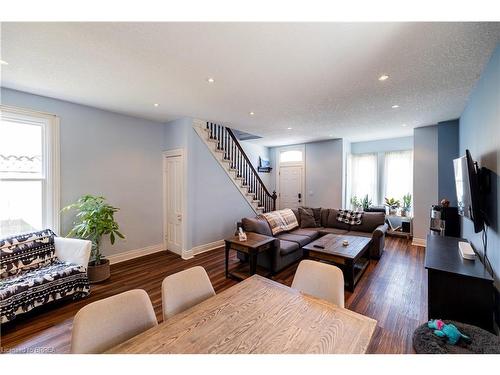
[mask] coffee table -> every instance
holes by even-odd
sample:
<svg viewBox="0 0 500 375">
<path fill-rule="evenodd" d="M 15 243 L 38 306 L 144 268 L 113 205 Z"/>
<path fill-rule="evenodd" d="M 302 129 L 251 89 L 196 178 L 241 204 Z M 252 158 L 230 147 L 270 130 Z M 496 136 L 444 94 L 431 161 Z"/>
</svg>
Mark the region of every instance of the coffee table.
<svg viewBox="0 0 500 375">
<path fill-rule="evenodd" d="M 353 292 L 356 285 L 363 273 L 369 265 L 369 246 L 371 239 L 358 236 L 328 234 L 314 241 L 302 248 L 308 252 L 310 258 L 316 259 L 332 263 L 342 269 L 344 276 L 346 289 Z M 343 246 L 344 239 L 349 242 L 349 246 Z M 315 247 L 315 245 L 323 246 L 324 248 Z"/>
</svg>

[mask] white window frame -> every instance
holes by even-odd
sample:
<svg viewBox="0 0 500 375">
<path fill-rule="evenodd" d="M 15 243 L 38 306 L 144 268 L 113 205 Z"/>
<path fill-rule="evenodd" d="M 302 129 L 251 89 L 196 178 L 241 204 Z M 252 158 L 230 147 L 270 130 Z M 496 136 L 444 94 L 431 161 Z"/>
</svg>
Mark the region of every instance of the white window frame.
<svg viewBox="0 0 500 375">
<path fill-rule="evenodd" d="M 42 181 L 42 227 L 52 229 L 56 234 L 60 234 L 60 129 L 60 120 L 58 116 L 51 114 L 22 108 L 0 105 L 0 115 L 2 119 L 14 122 L 30 123 L 38 125 L 42 125 L 43 142 L 42 149 L 42 178 L 29 177 L 21 178 L 2 178 L 2 180 L 9 181 L 21 181 L 38 180 Z"/>
</svg>

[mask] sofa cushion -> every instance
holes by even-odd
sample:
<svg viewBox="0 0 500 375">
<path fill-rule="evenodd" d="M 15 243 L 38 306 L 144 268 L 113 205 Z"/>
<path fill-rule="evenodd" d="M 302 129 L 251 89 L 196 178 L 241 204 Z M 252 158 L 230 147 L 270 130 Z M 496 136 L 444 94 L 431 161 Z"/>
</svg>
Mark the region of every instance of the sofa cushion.
<svg viewBox="0 0 500 375">
<path fill-rule="evenodd" d="M 347 230 L 350 230 L 350 225 L 339 221 L 338 222 L 337 218 L 339 214 L 339 210 L 337 209 L 330 209 L 329 211 L 327 223 L 326 227 L 331 228 L 335 228 Z"/>
<path fill-rule="evenodd" d="M 312 209 L 310 208 L 306 208 L 300 207 L 298 208 L 300 219 L 301 219 L 300 223 L 300 227 L 302 228 L 313 227 L 317 227 L 319 226 L 314 217 L 314 213 Z"/>
<path fill-rule="evenodd" d="M 295 242 L 301 247 L 305 246 L 313 240 L 310 237 L 306 236 L 293 234 L 287 233 L 283 233 L 275 236 L 281 240 L 287 240 L 285 241 Z"/>
<path fill-rule="evenodd" d="M 339 235 L 343 235 L 348 233 L 348 231 L 344 229 L 332 228 L 320 228 L 319 231 L 320 235 L 333 234 Z"/>
<path fill-rule="evenodd" d="M 17 274 L 11 277 L 3 278 L 0 287 L 0 306 L 1 324 L 13 320 L 15 316 L 29 311 L 41 305 L 70 296 L 83 296 L 88 294 L 90 290 L 86 269 L 84 266 L 56 261 L 48 265 Z"/>
<path fill-rule="evenodd" d="M 372 237 L 372 232 L 368 232 L 354 231 L 349 231 L 347 234 L 347 235 L 352 236 L 356 236 L 370 238 Z"/>
<path fill-rule="evenodd" d="M 379 225 L 383 225 L 385 221 L 385 213 L 381 212 L 365 212 L 362 218 L 362 221 L 360 225 L 353 226 L 352 229 L 361 232 L 373 232 Z"/>
<path fill-rule="evenodd" d="M 292 242 L 284 240 L 280 240 L 280 254 L 282 255 L 286 255 L 296 251 L 299 250 L 299 246 L 296 242 Z"/>
<path fill-rule="evenodd" d="M 51 263 L 56 260 L 55 252 L 54 239 L 55 234 L 49 229 L 10 237 L 0 240 L 0 276 L 3 278 L 16 275 L 21 272 L 42 267 Z"/>
<path fill-rule="evenodd" d="M 320 211 L 320 226 L 325 227 L 327 226 L 330 209 L 326 208 L 327 209 L 323 208 Z"/>
<path fill-rule="evenodd" d="M 272 236 L 272 233 L 268 223 L 265 219 L 258 217 L 256 218 L 243 218 L 242 221 L 242 226 L 244 231 L 252 232 L 264 235 L 271 236 Z"/>
<path fill-rule="evenodd" d="M 293 208 L 291 209 L 295 216 L 300 227 L 301 220 L 300 222 L 300 216 L 298 208 Z"/>
<path fill-rule="evenodd" d="M 292 231 L 289 232 L 289 234 L 291 234 L 305 236 L 309 237 L 312 240 L 316 239 L 319 235 L 318 228 L 303 228 L 299 229 L 296 229 Z"/>
</svg>

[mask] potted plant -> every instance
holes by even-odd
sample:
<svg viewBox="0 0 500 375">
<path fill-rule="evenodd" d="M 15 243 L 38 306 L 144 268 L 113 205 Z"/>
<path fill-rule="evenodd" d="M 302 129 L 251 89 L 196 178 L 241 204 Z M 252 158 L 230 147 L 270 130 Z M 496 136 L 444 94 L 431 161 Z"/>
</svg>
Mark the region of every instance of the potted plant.
<svg viewBox="0 0 500 375">
<path fill-rule="evenodd" d="M 386 196 L 385 201 L 385 206 L 387 206 L 389 210 L 389 214 L 391 215 L 395 215 L 397 210 L 400 206 L 400 201 L 395 199 L 396 198 L 387 198 Z"/>
<path fill-rule="evenodd" d="M 367 211 L 368 209 L 372 204 L 372 200 L 370 198 L 369 200 L 368 193 L 361 201 L 361 206 L 362 204 L 363 211 Z"/>
<path fill-rule="evenodd" d="M 407 194 L 403 196 L 403 201 L 401 213 L 402 216 L 407 216 L 407 214 L 409 214 L 411 208 L 412 196 L 410 193 Z"/>
<path fill-rule="evenodd" d="M 110 267 L 109 260 L 104 258 L 101 252 L 101 242 L 103 236 L 108 235 L 112 246 L 115 242 L 116 237 L 125 238 L 123 234 L 119 232 L 119 224 L 114 220 L 114 215 L 119 209 L 107 203 L 103 196 L 84 195 L 78 199 L 78 201 L 63 208 L 64 211 L 75 209 L 77 212 L 73 227 L 66 237 L 75 236 L 82 239 L 86 239 L 92 241 L 92 250 L 88 270 L 89 282 L 95 283 L 107 280 L 110 276 Z"/>
<path fill-rule="evenodd" d="M 353 196 L 350 201 L 352 208 L 352 210 L 356 211 L 361 207 L 361 203 L 360 199 L 356 196 Z"/>
</svg>

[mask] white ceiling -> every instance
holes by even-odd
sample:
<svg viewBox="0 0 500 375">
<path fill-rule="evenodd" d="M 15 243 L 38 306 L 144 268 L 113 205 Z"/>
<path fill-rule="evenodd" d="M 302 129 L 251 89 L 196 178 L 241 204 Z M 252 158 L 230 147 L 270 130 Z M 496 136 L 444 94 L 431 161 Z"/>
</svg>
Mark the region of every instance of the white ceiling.
<svg viewBox="0 0 500 375">
<path fill-rule="evenodd" d="M 266 145 L 279 145 L 342 137 L 355 141 L 412 135 L 412 128 L 459 117 L 463 111 L 467 98 L 500 37 L 500 23 L 2 23 L 2 58 L 10 64 L 2 66 L 2 86 L 164 122 L 186 115 L 219 122 L 264 137 L 260 142 Z M 377 78 L 385 72 L 391 76 L 382 83 Z M 215 83 L 207 84 L 206 77 L 214 77 Z M 391 109 L 392 104 L 398 104 L 401 108 Z"/>
</svg>

